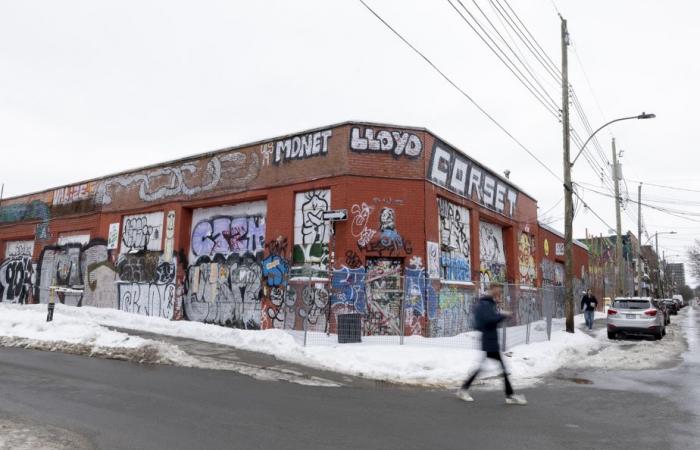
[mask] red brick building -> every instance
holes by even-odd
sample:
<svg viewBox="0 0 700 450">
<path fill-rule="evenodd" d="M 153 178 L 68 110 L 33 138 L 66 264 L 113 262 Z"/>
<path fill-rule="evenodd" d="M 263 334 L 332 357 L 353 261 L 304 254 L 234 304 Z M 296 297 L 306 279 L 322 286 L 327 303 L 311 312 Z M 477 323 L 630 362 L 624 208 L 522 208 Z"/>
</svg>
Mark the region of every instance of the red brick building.
<svg viewBox="0 0 700 450">
<path fill-rule="evenodd" d="M 15 302 L 47 302 L 50 286 L 69 287 L 80 292 L 58 294 L 63 303 L 117 308 L 137 313 L 194 320 L 248 328 L 269 327 L 303 328 L 333 326 L 337 312 L 361 312 L 368 334 L 394 334 L 402 325 L 395 319 L 402 314 L 405 331 L 430 335 L 431 323 L 450 307 L 452 295 L 473 290 L 480 280 L 535 286 L 543 284 L 542 260 L 556 250 L 558 236 L 537 223 L 537 201 L 509 181 L 424 129 L 368 123 L 347 122 L 232 148 L 228 148 L 1 201 L 0 212 L 0 300 Z M 324 210 L 346 210 L 348 220 L 333 222 L 324 219 Z M 576 258 L 587 258 L 580 248 Z"/>
</svg>

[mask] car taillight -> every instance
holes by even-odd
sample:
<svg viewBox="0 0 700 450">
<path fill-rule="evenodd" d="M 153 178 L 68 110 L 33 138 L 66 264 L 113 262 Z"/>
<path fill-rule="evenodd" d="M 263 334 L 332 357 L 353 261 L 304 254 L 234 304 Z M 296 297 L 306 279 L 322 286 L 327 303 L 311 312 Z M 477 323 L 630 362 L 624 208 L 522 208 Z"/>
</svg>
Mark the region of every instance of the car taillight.
<svg viewBox="0 0 700 450">
<path fill-rule="evenodd" d="M 644 312 L 644 315 L 651 316 L 653 316 L 652 317 L 657 315 L 657 310 L 655 309 L 649 309 Z"/>
<path fill-rule="evenodd" d="M 618 313 L 616 310 L 612 309 L 608 309 L 607 314 L 610 315 L 614 315 Z"/>
</svg>

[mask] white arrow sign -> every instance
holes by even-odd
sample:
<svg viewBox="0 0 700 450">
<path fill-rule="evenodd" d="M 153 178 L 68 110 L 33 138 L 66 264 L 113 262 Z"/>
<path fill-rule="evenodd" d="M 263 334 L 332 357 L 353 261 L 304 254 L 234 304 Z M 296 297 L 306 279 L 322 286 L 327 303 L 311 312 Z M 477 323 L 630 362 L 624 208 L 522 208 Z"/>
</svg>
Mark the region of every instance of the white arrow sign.
<svg viewBox="0 0 700 450">
<path fill-rule="evenodd" d="M 324 211 L 322 215 L 324 221 L 342 221 L 347 220 L 347 209 L 341 209 L 339 210 L 332 210 Z"/>
</svg>

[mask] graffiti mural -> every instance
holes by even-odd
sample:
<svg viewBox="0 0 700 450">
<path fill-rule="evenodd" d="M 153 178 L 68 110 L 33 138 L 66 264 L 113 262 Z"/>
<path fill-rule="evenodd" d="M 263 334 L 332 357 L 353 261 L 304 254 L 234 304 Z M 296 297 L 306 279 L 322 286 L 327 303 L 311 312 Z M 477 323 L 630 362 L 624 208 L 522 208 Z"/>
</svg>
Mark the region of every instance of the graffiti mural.
<svg viewBox="0 0 700 450">
<path fill-rule="evenodd" d="M 414 133 L 403 131 L 392 131 L 384 129 L 376 129 L 368 127 L 353 127 L 351 131 L 350 146 L 351 150 L 358 152 L 385 152 L 390 153 L 395 157 L 399 157 L 403 155 L 413 158 L 420 156 L 423 146 L 421 139 Z"/>
<path fill-rule="evenodd" d="M 421 258 L 415 256 L 411 259 L 410 266 L 405 269 L 403 309 L 404 307 L 404 333 L 407 335 L 424 335 L 425 317 L 426 308 L 431 308 L 437 300 L 434 289 L 426 276 L 426 272 L 422 264 Z"/>
<path fill-rule="evenodd" d="M 90 282 L 87 277 L 89 265 L 107 262 L 109 256 L 105 239 L 93 239 L 86 244 L 76 242 L 59 245 L 47 246 L 42 250 L 37 267 L 37 279 L 34 296 L 41 303 L 48 303 L 52 286 L 71 289 L 77 291 L 68 293 L 62 292 L 57 293 L 55 300 L 61 303 L 73 306 L 83 306 L 83 289 Z M 93 283 L 93 291 L 99 288 L 96 283 Z M 112 288 L 106 285 L 99 287 Z"/>
<path fill-rule="evenodd" d="M 469 212 L 466 208 L 438 197 L 441 253 L 440 258 L 440 273 L 442 279 L 453 281 L 471 281 L 470 234 L 470 225 Z"/>
<path fill-rule="evenodd" d="M 225 256 L 232 254 L 240 255 L 261 253 L 264 249 L 266 225 L 265 226 L 266 206 L 266 201 L 255 201 L 236 205 L 211 208 L 196 209 L 193 213 L 191 241 L 190 262 L 194 262 L 198 257 L 205 256 L 213 257 L 218 254 Z"/>
<path fill-rule="evenodd" d="M 263 301 L 263 328 L 294 328 L 295 323 L 294 308 L 296 301 L 296 292 L 288 287 L 289 263 L 286 258 L 288 243 L 287 237 L 279 236 L 266 244 L 268 255 L 262 261 L 262 274 L 265 281 L 265 295 Z"/>
<path fill-rule="evenodd" d="M 121 193 L 126 197 L 133 193 L 142 201 L 149 202 L 161 200 L 181 195 L 192 196 L 215 189 L 237 189 L 244 188 L 257 177 L 260 169 L 260 162 L 257 153 L 246 154 L 242 152 L 235 151 L 214 156 L 208 160 L 204 159 L 186 162 L 178 166 L 159 168 L 148 172 L 131 174 L 108 179 L 99 186 L 96 196 L 99 202 L 105 205 L 112 204 L 112 197 Z"/>
<path fill-rule="evenodd" d="M 264 261 L 267 204 L 264 200 L 217 207 L 193 210 L 191 244 L 183 306 L 186 317 L 190 320 L 248 329 L 258 329 L 262 327 L 263 280 L 267 281 L 270 287 L 281 288 L 286 279 L 286 262 L 282 257 L 286 247 L 286 240 L 282 238 L 270 243 L 271 255 Z"/>
<path fill-rule="evenodd" d="M 76 185 L 63 187 L 54 190 L 52 203 L 54 206 L 63 205 L 67 205 L 76 202 L 87 200 L 94 196 L 97 185 L 93 182 Z"/>
<path fill-rule="evenodd" d="M 365 285 L 366 281 L 366 271 L 364 267 L 351 268 L 346 266 L 333 271 L 331 282 L 332 293 L 331 300 L 331 306 L 335 315 L 347 313 L 355 313 L 366 314 L 367 310 L 366 293 Z"/>
<path fill-rule="evenodd" d="M 201 256 L 188 268 L 186 296 L 184 303 L 185 316 L 190 320 L 248 329 L 260 329 L 262 313 L 262 269 L 259 261 L 251 255 L 241 257 L 234 252 L 226 257 L 219 253 L 213 257 Z"/>
<path fill-rule="evenodd" d="M 119 283 L 118 287 L 119 309 L 125 312 L 169 319 L 173 318 L 175 306 L 175 283 L 160 284 L 152 283 Z"/>
<path fill-rule="evenodd" d="M 426 247 L 428 262 L 428 277 L 431 279 L 439 279 L 441 275 L 440 270 L 440 247 L 437 242 L 427 241 L 426 243 Z"/>
<path fill-rule="evenodd" d="M 160 251 L 162 242 L 163 218 L 163 211 L 129 216 L 124 216 L 122 224 L 122 235 L 120 253 L 137 252 L 146 250 L 151 251 Z"/>
<path fill-rule="evenodd" d="M 292 275 L 298 276 L 327 277 L 329 252 L 328 244 L 330 240 L 330 225 L 322 219 L 323 211 L 330 210 L 331 202 L 331 194 L 329 189 L 324 189 L 297 193 L 295 200 L 294 236 L 293 261 Z"/>
<path fill-rule="evenodd" d="M 478 298 L 476 293 L 470 290 L 460 289 L 452 287 L 443 287 L 439 292 L 438 300 L 434 309 L 429 309 L 428 314 L 430 334 L 431 337 L 448 337 L 457 335 L 472 330 L 472 310 L 474 305 Z"/>
<path fill-rule="evenodd" d="M 534 286 L 535 284 L 537 275 L 534 254 L 535 247 L 534 237 L 523 231 L 520 235 L 518 242 L 519 256 L 518 254 L 519 272 L 519 282 L 523 285 Z"/>
<path fill-rule="evenodd" d="M 16 256 L 27 256 L 32 257 L 34 250 L 34 240 L 22 240 L 20 241 L 6 241 L 5 254 L 5 258 Z"/>
<path fill-rule="evenodd" d="M 121 254 L 116 263 L 118 309 L 125 312 L 172 319 L 176 308 L 175 294 L 176 261 L 174 255 L 167 259 L 161 251 L 143 251 L 136 253 Z M 103 269 L 103 276 L 109 277 L 109 273 Z M 93 262 L 90 267 L 96 268 Z"/>
<path fill-rule="evenodd" d="M 0 223 L 9 223 L 34 220 L 41 220 L 47 223 L 50 218 L 50 208 L 48 204 L 39 200 L 34 200 L 25 204 L 14 204 L 0 207 Z"/>
<path fill-rule="evenodd" d="M 388 206 L 376 206 L 363 203 L 353 205 L 351 209 L 352 220 L 351 225 L 351 233 L 356 238 L 358 249 L 364 252 L 375 253 L 381 256 L 396 256 L 412 254 L 413 249 L 410 241 L 404 239 L 397 229 L 395 208 Z M 373 228 L 370 222 L 375 211 L 377 211 L 377 228 Z"/>
<path fill-rule="evenodd" d="M 402 265 L 400 259 L 368 258 L 366 267 L 367 303 L 367 313 L 364 323 L 364 335 L 397 335 L 401 333 L 400 312 L 402 299 L 404 295 L 401 280 Z"/>
<path fill-rule="evenodd" d="M 33 284 L 33 280 L 34 272 L 31 257 L 24 254 L 20 253 L 15 255 L 10 256 L 0 263 L 0 302 L 17 303 L 23 304 L 30 303 Z"/>
<path fill-rule="evenodd" d="M 503 238 L 503 230 L 501 226 L 482 221 L 480 224 L 480 277 L 483 285 L 490 282 L 506 283 L 506 259 Z"/>
<path fill-rule="evenodd" d="M 274 160 L 275 165 L 284 162 L 288 162 L 292 160 L 301 160 L 318 156 L 326 155 L 328 151 L 328 144 L 332 134 L 332 130 L 325 130 L 292 137 L 283 140 L 275 141 Z"/>
</svg>

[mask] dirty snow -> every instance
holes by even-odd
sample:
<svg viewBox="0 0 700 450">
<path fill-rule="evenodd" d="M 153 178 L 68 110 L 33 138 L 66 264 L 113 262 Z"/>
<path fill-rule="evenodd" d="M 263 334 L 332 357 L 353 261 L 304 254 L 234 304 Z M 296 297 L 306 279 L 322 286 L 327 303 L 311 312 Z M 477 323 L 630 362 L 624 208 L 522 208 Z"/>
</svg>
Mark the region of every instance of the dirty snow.
<svg viewBox="0 0 700 450">
<path fill-rule="evenodd" d="M 0 418 L 0 450 L 74 450 L 94 448 L 85 438 L 71 431 L 60 428 L 47 425 L 39 424 L 29 421 L 5 418 Z"/>
<path fill-rule="evenodd" d="M 90 345 L 97 349 L 140 348 L 154 342 L 104 328 L 115 327 L 199 340 L 272 355 L 281 360 L 345 374 L 392 382 L 431 386 L 452 387 L 461 382 L 483 357 L 483 353 L 475 349 L 472 337 L 466 335 L 464 347 L 437 345 L 439 341 L 422 338 L 407 339 L 407 345 L 386 344 L 379 341 L 357 344 L 332 344 L 303 346 L 293 335 L 281 330 L 254 331 L 234 329 L 188 321 L 175 321 L 126 313 L 117 310 L 87 307 L 80 308 L 57 305 L 53 324 L 45 324 L 45 305 L 10 305 L 0 304 L 0 335 L 47 342 L 58 341 Z M 670 326 L 668 336 L 661 342 L 629 341 L 608 341 L 604 330 L 590 334 L 579 331 L 573 334 L 553 330 L 552 340 L 510 347 L 505 359 L 516 385 L 526 385 L 538 382 L 546 375 L 563 367 L 582 367 L 642 369 L 654 367 L 676 357 L 685 345 L 681 332 Z M 160 349 L 163 361 L 181 365 L 203 366 L 171 345 L 168 350 Z M 500 373 L 496 366 L 489 361 L 489 369 L 483 373 L 482 378 L 489 378 Z M 583 316 L 576 316 L 577 325 L 583 324 Z"/>
</svg>

